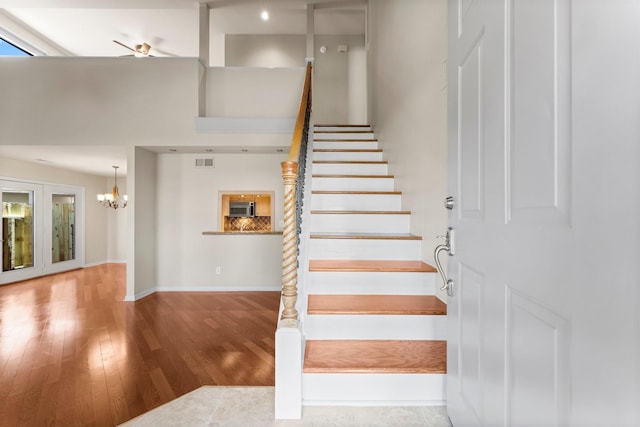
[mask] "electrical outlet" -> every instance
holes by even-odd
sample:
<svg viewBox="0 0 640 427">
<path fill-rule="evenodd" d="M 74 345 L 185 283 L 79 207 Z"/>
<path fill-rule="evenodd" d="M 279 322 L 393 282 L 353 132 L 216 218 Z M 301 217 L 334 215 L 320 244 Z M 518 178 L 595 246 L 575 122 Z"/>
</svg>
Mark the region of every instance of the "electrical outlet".
<svg viewBox="0 0 640 427">
<path fill-rule="evenodd" d="M 216 273 L 216 275 L 220 275 L 221 273 L 221 267 L 219 266 L 217 266 L 215 271 Z"/>
</svg>

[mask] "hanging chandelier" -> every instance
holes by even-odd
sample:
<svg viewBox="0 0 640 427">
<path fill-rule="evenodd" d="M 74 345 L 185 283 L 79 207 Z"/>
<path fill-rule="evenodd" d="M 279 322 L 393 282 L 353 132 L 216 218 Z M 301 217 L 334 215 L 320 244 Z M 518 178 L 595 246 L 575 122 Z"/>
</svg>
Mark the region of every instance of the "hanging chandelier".
<svg viewBox="0 0 640 427">
<path fill-rule="evenodd" d="M 116 209 L 126 207 L 128 199 L 126 195 L 121 196 L 117 185 L 117 172 L 118 166 L 112 166 L 114 169 L 114 186 L 111 193 L 99 194 L 97 195 L 97 199 L 103 207 Z"/>
</svg>

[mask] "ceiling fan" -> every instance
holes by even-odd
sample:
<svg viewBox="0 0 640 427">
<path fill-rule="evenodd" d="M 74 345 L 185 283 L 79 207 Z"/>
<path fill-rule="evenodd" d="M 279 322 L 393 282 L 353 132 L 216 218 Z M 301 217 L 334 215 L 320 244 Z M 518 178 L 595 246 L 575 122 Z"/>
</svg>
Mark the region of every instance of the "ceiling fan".
<svg viewBox="0 0 640 427">
<path fill-rule="evenodd" d="M 148 57 L 154 57 L 154 55 L 150 55 L 151 46 L 145 42 L 141 44 L 136 44 L 135 49 L 128 46 L 123 43 L 113 39 L 113 42 L 135 53 L 131 55 L 123 55 L 125 56 Z"/>
</svg>

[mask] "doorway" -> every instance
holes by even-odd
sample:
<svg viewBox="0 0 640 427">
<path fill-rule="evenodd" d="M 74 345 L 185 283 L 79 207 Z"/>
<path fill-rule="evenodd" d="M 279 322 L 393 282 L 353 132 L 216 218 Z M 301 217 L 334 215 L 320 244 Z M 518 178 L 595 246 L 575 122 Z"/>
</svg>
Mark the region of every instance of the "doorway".
<svg viewBox="0 0 640 427">
<path fill-rule="evenodd" d="M 2 269 L 0 273 L 0 284 L 11 283 L 44 275 L 82 267 L 84 263 L 84 187 L 64 186 L 42 183 L 2 180 L 0 184 L 0 201 L 2 205 L 2 230 L 1 238 Z"/>
</svg>

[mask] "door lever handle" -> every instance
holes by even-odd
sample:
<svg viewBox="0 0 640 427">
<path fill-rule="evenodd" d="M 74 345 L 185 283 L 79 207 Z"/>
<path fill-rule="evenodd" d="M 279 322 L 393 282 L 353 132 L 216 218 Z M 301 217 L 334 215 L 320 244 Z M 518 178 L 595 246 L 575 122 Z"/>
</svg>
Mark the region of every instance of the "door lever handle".
<svg viewBox="0 0 640 427">
<path fill-rule="evenodd" d="M 443 281 L 443 284 L 440 289 L 442 290 L 446 290 L 448 296 L 453 296 L 453 280 L 448 278 L 447 277 L 445 272 L 439 259 L 440 252 L 447 251 L 450 257 L 455 254 L 454 237 L 454 228 L 449 227 L 445 236 L 437 236 L 444 238 L 445 242 L 437 246 L 434 251 L 434 257 L 438 271 L 439 271 Z"/>
</svg>

